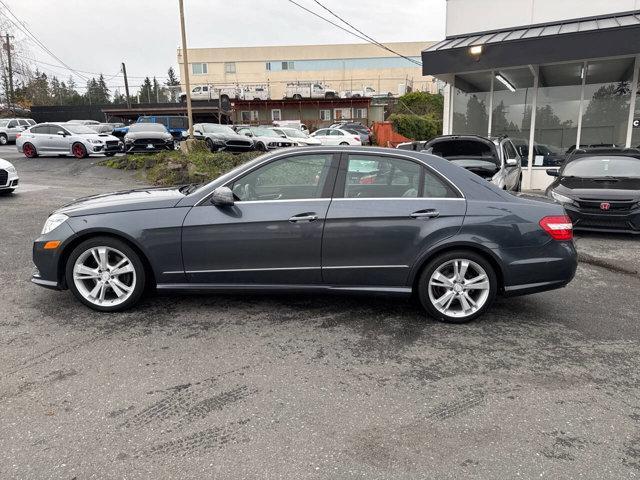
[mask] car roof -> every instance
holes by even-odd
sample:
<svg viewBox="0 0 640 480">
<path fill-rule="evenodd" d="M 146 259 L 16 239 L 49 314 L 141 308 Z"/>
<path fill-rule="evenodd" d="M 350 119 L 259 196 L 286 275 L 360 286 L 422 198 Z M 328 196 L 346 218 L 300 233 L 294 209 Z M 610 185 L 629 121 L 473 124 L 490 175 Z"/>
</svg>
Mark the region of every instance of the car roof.
<svg viewBox="0 0 640 480">
<path fill-rule="evenodd" d="M 640 159 L 640 149 L 632 148 L 617 148 L 598 147 L 594 148 L 584 148 L 576 149 L 567 156 L 567 162 L 580 158 L 599 156 L 616 156 Z"/>
</svg>

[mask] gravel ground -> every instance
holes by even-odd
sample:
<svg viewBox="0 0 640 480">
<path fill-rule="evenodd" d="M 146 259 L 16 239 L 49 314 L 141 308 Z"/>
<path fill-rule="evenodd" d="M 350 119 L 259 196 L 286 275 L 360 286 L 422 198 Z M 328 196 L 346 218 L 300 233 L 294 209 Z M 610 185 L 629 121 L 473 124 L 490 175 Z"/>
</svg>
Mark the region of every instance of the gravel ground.
<svg viewBox="0 0 640 480">
<path fill-rule="evenodd" d="M 565 290 L 499 301 L 481 321 L 460 327 L 427 320 L 421 310 L 409 302 L 375 297 L 314 296 L 160 296 L 147 298 L 139 308 L 122 314 L 102 315 L 80 306 L 68 292 L 52 292 L 30 284 L 30 245 L 50 210 L 74 197 L 133 186 L 138 182 L 130 174 L 94 166 L 96 159 L 15 159 L 23 184 L 18 195 L 0 198 L 0 277 L 2 308 L 0 315 L 0 448 L 3 452 L 0 479 L 173 478 L 313 478 L 612 478 L 640 478 L 640 352 L 639 301 L 640 278 L 582 263 L 575 279 Z M 622 261 L 638 259 L 638 239 L 626 237 L 580 236 L 578 247 Z M 11 147 L 0 147 L 0 156 L 12 160 L 18 157 Z"/>
</svg>

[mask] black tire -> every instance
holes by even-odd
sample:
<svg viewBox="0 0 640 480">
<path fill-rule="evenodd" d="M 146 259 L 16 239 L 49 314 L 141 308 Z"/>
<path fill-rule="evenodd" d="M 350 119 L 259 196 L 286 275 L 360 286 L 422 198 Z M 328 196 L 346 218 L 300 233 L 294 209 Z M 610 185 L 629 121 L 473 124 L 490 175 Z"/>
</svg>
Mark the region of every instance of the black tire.
<svg viewBox="0 0 640 480">
<path fill-rule="evenodd" d="M 78 300 L 91 309 L 102 312 L 113 312 L 122 311 L 130 308 L 136 304 L 140 299 L 145 290 L 146 280 L 146 274 L 143 262 L 135 251 L 124 242 L 116 238 L 110 237 L 93 237 L 81 243 L 73 249 L 67 260 L 65 267 L 65 275 L 67 286 Z M 78 291 L 73 278 L 73 267 L 77 259 L 86 251 L 91 248 L 105 246 L 117 249 L 128 257 L 135 270 L 136 280 L 135 286 L 131 295 L 127 300 L 120 304 L 115 306 L 99 306 L 85 299 L 82 294 Z"/>
<path fill-rule="evenodd" d="M 460 324 L 467 323 L 476 319 L 488 310 L 495 299 L 498 288 L 498 283 L 496 274 L 493 266 L 482 256 L 474 252 L 466 250 L 457 250 L 441 254 L 430 260 L 423 270 L 419 278 L 417 286 L 417 294 L 423 307 L 425 308 L 429 316 L 441 322 L 456 324 Z M 486 300 L 482 307 L 472 314 L 464 317 L 449 316 L 438 310 L 433 304 L 429 296 L 428 289 L 428 284 L 431 277 L 435 270 L 444 264 L 455 259 L 463 259 L 470 260 L 476 263 L 485 270 L 488 278 L 489 286 L 489 292 Z"/>
<path fill-rule="evenodd" d="M 292 98 L 295 100 L 301 100 L 302 98 L 303 97 L 299 94 L 294 94 Z"/>
<path fill-rule="evenodd" d="M 208 137 L 205 141 L 206 144 L 208 149 L 213 153 L 215 152 L 215 147 L 212 140 L 209 138 Z"/>
<path fill-rule="evenodd" d="M 347 142 L 341 142 L 340 145 L 343 146 L 347 146 L 350 144 Z"/>
<path fill-rule="evenodd" d="M 267 152 L 268 149 L 267 148 L 264 143 L 260 142 L 256 144 L 256 150 L 263 152 Z"/>
<path fill-rule="evenodd" d="M 115 152 L 106 152 L 103 154 L 107 157 L 112 157 L 117 153 Z"/>
<path fill-rule="evenodd" d="M 8 138 L 6 134 L 2 133 L 1 135 L 0 133 L 0 145 L 7 145 L 8 143 Z"/>
</svg>

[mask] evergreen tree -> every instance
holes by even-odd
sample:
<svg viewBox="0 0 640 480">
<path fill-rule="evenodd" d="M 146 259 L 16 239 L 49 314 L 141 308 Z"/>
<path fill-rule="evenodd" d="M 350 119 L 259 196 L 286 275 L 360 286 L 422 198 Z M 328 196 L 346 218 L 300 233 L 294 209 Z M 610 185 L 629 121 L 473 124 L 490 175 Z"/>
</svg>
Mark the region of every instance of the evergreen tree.
<svg viewBox="0 0 640 480">
<path fill-rule="evenodd" d="M 169 67 L 167 74 L 167 80 L 165 84 L 168 88 L 169 95 L 168 96 L 171 102 L 176 102 L 178 94 L 180 90 L 180 81 L 177 77 L 173 68 L 174 67 Z"/>
<path fill-rule="evenodd" d="M 145 77 L 143 84 L 138 94 L 140 99 L 140 103 L 150 103 L 155 100 L 152 100 L 153 94 L 153 87 L 151 81 L 149 77 Z"/>
</svg>

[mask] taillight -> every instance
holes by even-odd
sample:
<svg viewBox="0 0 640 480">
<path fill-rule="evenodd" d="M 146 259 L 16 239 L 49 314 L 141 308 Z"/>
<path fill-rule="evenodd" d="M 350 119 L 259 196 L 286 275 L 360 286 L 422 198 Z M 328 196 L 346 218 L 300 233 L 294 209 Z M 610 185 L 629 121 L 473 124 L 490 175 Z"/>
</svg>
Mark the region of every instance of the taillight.
<svg viewBox="0 0 640 480">
<path fill-rule="evenodd" d="M 553 239 L 561 241 L 571 240 L 573 237 L 573 227 L 571 219 L 565 215 L 560 216 L 548 216 L 541 219 L 539 224 Z"/>
<path fill-rule="evenodd" d="M 21 134 L 20 133 L 16 133 L 16 139 L 19 138 L 20 138 Z"/>
</svg>

